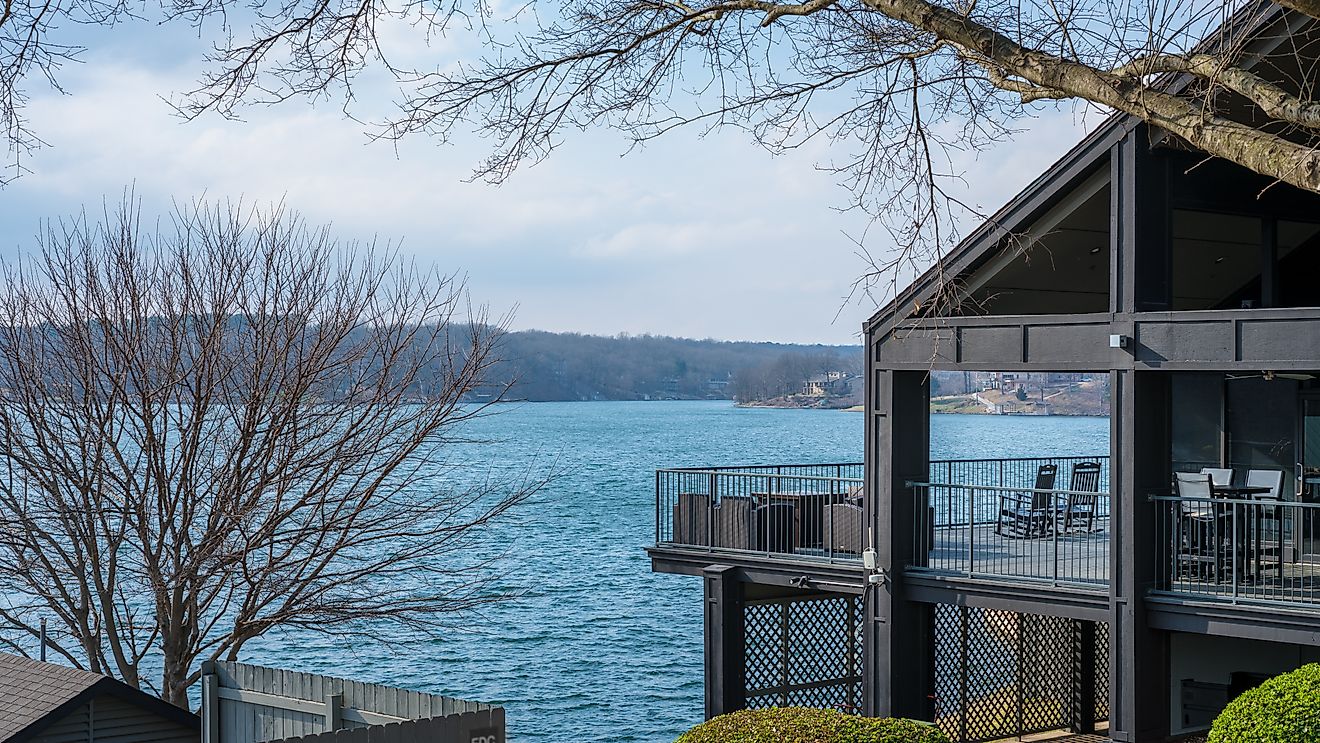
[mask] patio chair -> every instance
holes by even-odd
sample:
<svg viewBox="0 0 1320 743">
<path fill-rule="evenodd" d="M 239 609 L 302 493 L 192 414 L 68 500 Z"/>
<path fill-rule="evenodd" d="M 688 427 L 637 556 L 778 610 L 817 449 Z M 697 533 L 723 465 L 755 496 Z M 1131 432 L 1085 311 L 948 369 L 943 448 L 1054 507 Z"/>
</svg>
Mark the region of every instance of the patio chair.
<svg viewBox="0 0 1320 743">
<path fill-rule="evenodd" d="M 710 499 L 708 495 L 703 493 L 679 493 L 673 508 L 673 541 L 678 544 L 699 545 L 709 545 L 709 521 L 711 514 Z"/>
<path fill-rule="evenodd" d="M 1175 569 L 1178 574 L 1192 573 L 1203 578 L 1206 570 L 1211 571 L 1216 581 L 1223 572 L 1222 531 L 1222 511 L 1209 502 L 1213 497 L 1211 472 L 1198 473 L 1180 472 L 1174 474 L 1179 498 L 1194 499 L 1180 501 L 1175 523 L 1176 529 L 1173 542 L 1177 550 L 1174 556 Z"/>
<path fill-rule="evenodd" d="M 1201 474 L 1205 474 L 1210 476 L 1213 487 L 1228 487 L 1232 485 L 1233 471 L 1231 468 L 1211 468 L 1207 467 L 1201 469 Z"/>
<path fill-rule="evenodd" d="M 863 533 L 864 529 L 863 508 L 849 504 L 832 504 L 827 509 L 825 515 L 825 527 L 826 541 L 824 546 L 826 551 L 859 554 L 863 551 Z"/>
<path fill-rule="evenodd" d="M 1059 516 L 1062 531 L 1069 532 L 1079 528 L 1086 533 L 1094 532 L 1098 506 L 1098 496 L 1100 485 L 1101 464 L 1095 462 L 1083 462 L 1073 465 L 1068 494 Z"/>
<path fill-rule="evenodd" d="M 862 508 L 865 497 L 864 486 L 851 486 L 846 492 L 844 498 L 844 502 Z"/>
<path fill-rule="evenodd" d="M 755 531 L 755 502 L 751 496 L 724 496 L 712 510 L 715 546 L 743 550 L 755 549 L 753 535 Z"/>
<path fill-rule="evenodd" d="M 772 503 L 755 508 L 754 517 L 756 528 L 756 549 L 762 551 L 791 554 L 796 550 L 798 533 L 795 506 L 790 503 Z"/>
<path fill-rule="evenodd" d="M 1055 494 L 1050 491 L 1054 488 L 1057 474 L 1057 464 L 1044 464 L 1039 466 L 1032 492 L 1001 492 L 999 503 L 999 514 L 995 529 L 996 534 L 1013 538 L 1037 538 L 1050 535 L 1056 514 Z"/>
<path fill-rule="evenodd" d="M 1248 471 L 1246 485 L 1250 487 L 1270 487 L 1270 492 L 1253 496 L 1254 500 L 1265 505 L 1254 506 L 1256 517 L 1263 519 L 1268 519 L 1272 524 L 1271 534 L 1274 538 L 1274 549 L 1277 560 L 1273 566 L 1282 572 L 1284 545 L 1284 524 L 1282 502 L 1282 492 L 1284 472 L 1280 470 L 1259 470 L 1253 469 Z M 1261 552 L 1265 552 L 1265 543 L 1254 545 Z"/>
</svg>

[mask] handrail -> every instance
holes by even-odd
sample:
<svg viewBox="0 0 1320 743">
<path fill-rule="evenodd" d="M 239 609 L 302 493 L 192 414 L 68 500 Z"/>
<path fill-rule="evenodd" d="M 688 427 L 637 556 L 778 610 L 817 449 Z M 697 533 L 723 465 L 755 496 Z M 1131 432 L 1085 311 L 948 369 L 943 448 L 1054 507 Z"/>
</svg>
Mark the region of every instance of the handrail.
<svg viewBox="0 0 1320 743">
<path fill-rule="evenodd" d="M 784 480 L 796 480 L 833 482 L 864 483 L 864 479 L 847 477 L 808 475 L 797 475 L 789 473 L 763 472 L 733 472 L 714 470 L 677 469 L 659 469 L 656 473 L 697 474 L 717 475 L 721 477 L 764 478 L 774 478 Z"/>
<path fill-rule="evenodd" d="M 912 481 L 905 481 L 905 487 L 945 488 L 969 489 L 1002 492 L 1051 494 L 1066 495 L 1110 495 L 1109 491 L 1076 491 L 1064 489 L 1052 488 L 1043 489 L 978 485 L 943 483 L 931 483 Z"/>
<path fill-rule="evenodd" d="M 1320 509 L 1320 503 L 1315 503 L 1270 499 L 1264 499 L 1256 497 L 1231 497 L 1227 496 L 1206 498 L 1193 497 L 1149 495 L 1148 500 L 1154 502 L 1196 502 L 1217 505 L 1259 506 L 1269 508 L 1279 507 Z"/>
<path fill-rule="evenodd" d="M 662 468 L 657 471 L 674 472 L 725 472 L 730 471 L 768 469 L 787 468 L 845 467 L 859 467 L 864 466 L 864 462 L 824 462 L 818 463 L 759 464 L 755 465 L 729 465 L 689 467 L 676 467 Z"/>
</svg>

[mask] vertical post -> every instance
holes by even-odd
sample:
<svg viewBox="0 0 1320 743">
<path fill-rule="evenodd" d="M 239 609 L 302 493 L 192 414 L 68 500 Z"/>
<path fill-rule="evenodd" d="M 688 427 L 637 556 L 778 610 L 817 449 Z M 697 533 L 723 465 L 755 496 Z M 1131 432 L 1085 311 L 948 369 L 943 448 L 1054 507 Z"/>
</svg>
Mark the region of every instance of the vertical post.
<svg viewBox="0 0 1320 743">
<path fill-rule="evenodd" d="M 205 661 L 202 666 L 202 697 L 201 701 L 202 717 L 201 743 L 220 743 L 220 738 L 219 680 L 214 671 L 214 664 L 210 661 Z"/>
<path fill-rule="evenodd" d="M 1072 620 L 1073 633 L 1071 672 L 1071 687 L 1072 691 L 1069 720 L 1073 733 L 1086 734 L 1094 733 L 1096 725 L 1095 715 L 1096 703 L 1096 623 L 1084 620 Z"/>
<path fill-rule="evenodd" d="M 327 732 L 339 730 L 343 728 L 342 714 L 343 704 L 343 693 L 333 693 L 326 695 L 324 702 L 325 707 L 324 716 L 324 731 Z"/>
<path fill-rule="evenodd" d="M 975 527 L 975 519 L 974 506 L 976 495 L 976 491 L 975 487 L 969 487 L 966 489 L 968 506 L 968 522 L 967 537 L 968 541 L 966 570 L 969 576 L 975 573 L 974 565 L 975 553 L 974 545 Z"/>
<path fill-rule="evenodd" d="M 714 508 L 717 502 L 717 491 L 718 473 L 712 472 L 709 477 L 709 494 L 706 512 L 706 539 L 705 543 L 709 552 L 714 550 L 714 521 L 715 515 Z"/>
<path fill-rule="evenodd" d="M 712 565 L 703 570 L 704 602 L 705 711 L 707 719 L 745 707 L 745 687 L 744 668 L 745 646 L 742 592 L 742 587 L 736 576 L 736 567 L 725 565 Z"/>
<path fill-rule="evenodd" d="M 1159 565 L 1158 503 L 1147 498 L 1150 492 L 1166 488 L 1170 470 L 1169 376 L 1161 372 L 1111 371 L 1111 466 L 1116 467 L 1114 534 L 1111 543 L 1111 698 L 1112 708 L 1110 737 L 1117 742 L 1163 740 L 1169 733 L 1168 635 L 1149 626 L 1143 603 L 1147 591 L 1158 583 Z"/>
<path fill-rule="evenodd" d="M 47 631 L 47 621 L 44 617 L 40 619 L 39 636 L 40 647 L 39 650 L 39 658 L 41 662 L 47 662 L 47 648 L 48 644 Z"/>
<path fill-rule="evenodd" d="M 927 372 L 884 370 L 875 358 L 874 345 L 879 339 L 872 335 L 867 338 L 867 363 L 874 382 L 867 390 L 865 521 L 874 540 L 878 567 L 890 576 L 886 583 L 867 587 L 865 679 L 867 689 L 864 713 L 873 716 L 897 716 L 928 720 L 933 716 L 928 657 L 933 653 L 929 605 L 905 599 L 902 566 L 913 553 L 917 502 L 906 482 L 924 482 L 929 476 L 929 389 Z"/>
<path fill-rule="evenodd" d="M 1150 492 L 1167 488 L 1171 466 L 1169 378 L 1165 373 L 1134 371 L 1134 356 L 1142 352 L 1138 338 L 1131 349 L 1114 349 L 1111 365 L 1111 471 L 1110 628 L 1111 740 L 1127 742 L 1166 739 L 1170 725 L 1168 636 L 1149 626 L 1143 602 L 1147 590 L 1158 583 L 1158 505 L 1146 497 Z M 1166 156 L 1151 151 L 1149 128 L 1140 124 L 1111 149 L 1111 286 L 1110 309 L 1116 315 L 1110 332 L 1132 335 L 1132 313 L 1172 309 L 1169 181 L 1171 170 Z"/>
</svg>

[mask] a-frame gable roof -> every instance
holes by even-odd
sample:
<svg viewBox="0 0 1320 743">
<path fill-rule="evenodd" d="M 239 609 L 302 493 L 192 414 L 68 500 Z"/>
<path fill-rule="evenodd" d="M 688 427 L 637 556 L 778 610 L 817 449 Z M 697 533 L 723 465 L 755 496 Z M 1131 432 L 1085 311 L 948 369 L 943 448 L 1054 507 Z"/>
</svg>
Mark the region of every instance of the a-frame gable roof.
<svg viewBox="0 0 1320 743">
<path fill-rule="evenodd" d="M 990 257 L 1007 237 L 1021 233 L 1059 198 L 1092 174 L 1105 163 L 1111 147 L 1143 125 L 1141 119 L 1125 113 L 1114 113 L 955 247 L 935 265 L 925 272 L 864 323 L 864 334 L 884 333 L 922 307 L 941 290 L 941 283 L 960 275 Z M 1213 51 L 1226 37 L 1247 38 L 1261 34 L 1285 16 L 1285 9 L 1266 0 L 1255 0 L 1241 8 L 1227 21 L 1208 35 L 1197 51 Z M 1189 74 L 1168 75 L 1156 84 L 1171 92 L 1179 92 L 1195 79 Z"/>
<path fill-rule="evenodd" d="M 87 702 L 99 696 L 113 696 L 183 726 L 200 730 L 200 722 L 196 715 L 114 679 L 95 673 L 0 652 L 0 743 L 16 743 L 31 739 Z"/>
</svg>

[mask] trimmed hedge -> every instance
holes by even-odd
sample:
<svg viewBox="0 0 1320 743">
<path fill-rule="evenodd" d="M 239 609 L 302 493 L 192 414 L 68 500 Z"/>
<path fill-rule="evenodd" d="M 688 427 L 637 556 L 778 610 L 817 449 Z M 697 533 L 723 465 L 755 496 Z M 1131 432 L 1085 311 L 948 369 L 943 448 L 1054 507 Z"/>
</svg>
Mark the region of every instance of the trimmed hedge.
<svg viewBox="0 0 1320 743">
<path fill-rule="evenodd" d="M 743 710 L 716 717 L 693 728 L 679 737 L 675 743 L 948 743 L 947 738 L 939 729 L 929 724 L 894 718 L 867 718 L 850 715 L 834 710 L 792 707 L 755 710 Z"/>
<path fill-rule="evenodd" d="M 1320 664 L 1309 664 L 1294 671 L 1273 678 L 1232 700 L 1214 722 L 1207 743 L 1313 743 L 1320 740 Z"/>
</svg>

